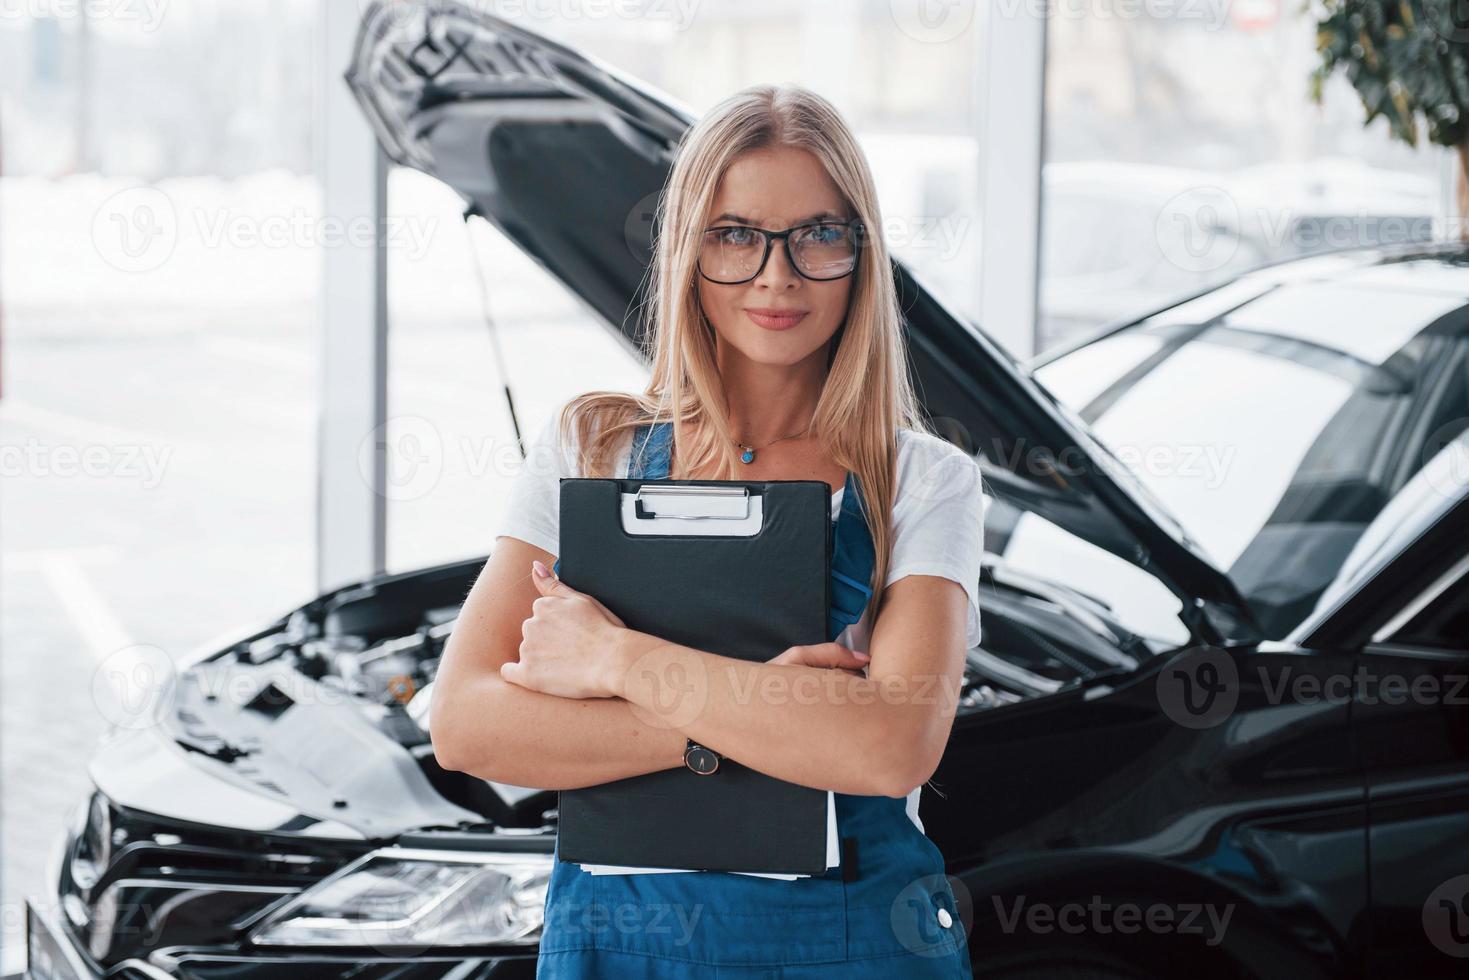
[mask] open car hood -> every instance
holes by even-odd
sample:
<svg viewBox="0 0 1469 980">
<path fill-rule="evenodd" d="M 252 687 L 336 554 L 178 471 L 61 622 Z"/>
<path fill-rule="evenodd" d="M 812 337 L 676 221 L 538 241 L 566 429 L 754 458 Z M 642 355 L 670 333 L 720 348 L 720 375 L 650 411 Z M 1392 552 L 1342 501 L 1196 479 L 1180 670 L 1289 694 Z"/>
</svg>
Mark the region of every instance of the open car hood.
<svg viewBox="0 0 1469 980">
<path fill-rule="evenodd" d="M 441 179 L 466 199 L 468 212 L 482 215 L 590 306 L 635 351 L 652 238 L 651 218 L 679 139 L 696 118 L 686 108 L 605 64 L 488 14 L 457 3 L 436 0 L 423 6 L 378 2 L 366 11 L 346 78 L 390 160 Z M 1181 599 L 1181 617 L 1195 639 L 1210 642 L 1250 642 L 1258 633 L 1244 599 L 1132 474 L 1091 436 L 1079 418 L 1052 400 L 1009 355 L 931 294 L 901 263 L 894 263 L 917 390 L 936 430 L 981 458 L 992 494 L 1148 571 Z"/>
</svg>

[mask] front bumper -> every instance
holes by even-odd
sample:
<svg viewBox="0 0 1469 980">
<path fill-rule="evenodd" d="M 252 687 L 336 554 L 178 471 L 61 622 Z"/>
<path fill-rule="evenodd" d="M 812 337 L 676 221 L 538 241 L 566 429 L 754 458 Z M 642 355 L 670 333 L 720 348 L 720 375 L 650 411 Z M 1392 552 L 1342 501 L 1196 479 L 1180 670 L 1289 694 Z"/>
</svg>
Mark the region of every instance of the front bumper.
<svg viewBox="0 0 1469 980">
<path fill-rule="evenodd" d="M 24 976 L 30 980 L 89 980 L 103 976 L 81 953 L 53 915 L 27 897 L 25 901 L 25 938 L 27 950 L 27 967 Z"/>
<path fill-rule="evenodd" d="M 360 978 L 391 977 L 409 980 L 435 980 L 446 977 L 515 980 L 535 977 L 535 955 L 464 958 L 428 955 L 400 958 L 317 952 L 304 953 L 239 954 L 216 949 L 173 948 L 153 951 L 147 959 L 128 959 L 103 972 L 77 948 L 67 930 L 42 907 L 27 899 L 25 904 L 28 965 L 25 977 L 31 980 L 167 980 L 171 978 L 204 978 L 309 980 L 332 976 Z"/>
<path fill-rule="evenodd" d="M 413 955 L 394 955 L 370 948 L 255 949 L 245 937 L 258 909 L 240 909 L 230 922 L 207 921 L 209 912 L 246 887 L 234 874 L 228 879 L 202 874 L 199 866 L 189 867 L 182 856 L 175 866 L 149 868 L 148 889 L 127 894 L 113 920 L 129 952 L 102 963 L 91 954 L 86 936 L 73 925 L 95 911 L 88 892 L 72 876 L 72 862 L 84 824 L 84 804 L 53 852 L 48 867 L 49 898 L 25 898 L 25 930 L 28 959 L 25 977 L 35 980 L 164 980 L 171 978 L 309 980 L 340 975 L 358 980 L 381 977 L 397 980 L 434 980 L 447 977 L 510 980 L 535 977 L 536 949 L 479 954 L 425 952 Z M 274 901 L 297 888 L 259 888 L 259 899 Z M 191 843 L 182 840 L 173 846 L 183 849 Z M 207 941 L 193 942 L 194 935 L 209 937 Z M 198 912 L 191 922 L 190 907 Z"/>
</svg>

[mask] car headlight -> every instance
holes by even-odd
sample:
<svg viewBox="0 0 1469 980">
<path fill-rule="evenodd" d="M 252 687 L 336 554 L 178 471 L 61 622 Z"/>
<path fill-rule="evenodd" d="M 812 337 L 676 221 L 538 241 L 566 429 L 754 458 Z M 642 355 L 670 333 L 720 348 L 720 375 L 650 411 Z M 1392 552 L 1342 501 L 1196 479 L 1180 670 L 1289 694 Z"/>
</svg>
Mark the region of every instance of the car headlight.
<svg viewBox="0 0 1469 980">
<path fill-rule="evenodd" d="M 494 944 L 533 944 L 540 939 L 547 885 L 554 860 L 552 855 L 387 848 L 370 853 L 301 893 L 276 911 L 249 935 L 252 942 L 263 945 L 318 946 L 368 946 L 385 950 Z"/>
</svg>

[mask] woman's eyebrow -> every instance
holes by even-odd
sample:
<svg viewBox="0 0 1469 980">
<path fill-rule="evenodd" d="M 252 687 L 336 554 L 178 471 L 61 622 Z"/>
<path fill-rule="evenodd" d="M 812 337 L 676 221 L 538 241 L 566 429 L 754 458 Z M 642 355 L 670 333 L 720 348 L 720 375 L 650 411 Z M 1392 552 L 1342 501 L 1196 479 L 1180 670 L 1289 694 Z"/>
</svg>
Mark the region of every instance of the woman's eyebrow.
<svg viewBox="0 0 1469 980">
<path fill-rule="evenodd" d="M 793 224 L 802 224 L 815 221 L 825 220 L 844 221 L 845 217 L 829 210 L 824 210 L 798 220 Z M 725 212 L 711 219 L 715 222 L 728 220 L 736 223 L 754 226 L 758 226 L 753 220 L 730 212 Z"/>
</svg>

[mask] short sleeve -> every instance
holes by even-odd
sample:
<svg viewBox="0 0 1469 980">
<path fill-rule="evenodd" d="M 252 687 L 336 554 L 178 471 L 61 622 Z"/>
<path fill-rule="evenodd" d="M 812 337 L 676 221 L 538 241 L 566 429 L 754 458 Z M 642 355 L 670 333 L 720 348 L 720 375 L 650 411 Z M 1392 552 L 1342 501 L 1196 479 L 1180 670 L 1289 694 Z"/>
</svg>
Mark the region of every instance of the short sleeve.
<svg viewBox="0 0 1469 980">
<path fill-rule="evenodd" d="M 948 577 L 962 586 L 968 599 L 966 623 L 966 649 L 980 643 L 979 583 L 983 545 L 984 501 L 979 464 L 960 449 L 934 437 L 922 439 L 924 443 L 900 469 L 897 498 L 893 511 L 893 542 L 885 586 L 907 575 L 918 574 Z"/>
<path fill-rule="evenodd" d="M 577 452 L 574 435 L 564 446 L 559 434 L 559 420 L 563 406 L 559 404 L 527 449 L 520 471 L 513 479 L 508 499 L 494 536 L 510 536 L 540 548 L 554 556 L 559 556 L 559 522 L 560 478 L 577 476 Z"/>
</svg>

